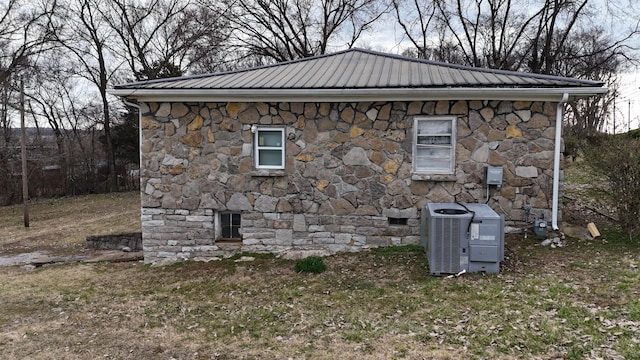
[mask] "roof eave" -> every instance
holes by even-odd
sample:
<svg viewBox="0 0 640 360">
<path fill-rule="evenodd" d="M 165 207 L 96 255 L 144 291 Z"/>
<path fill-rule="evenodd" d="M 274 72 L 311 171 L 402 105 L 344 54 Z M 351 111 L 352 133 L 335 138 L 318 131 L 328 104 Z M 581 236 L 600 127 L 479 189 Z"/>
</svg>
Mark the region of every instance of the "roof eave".
<svg viewBox="0 0 640 360">
<path fill-rule="evenodd" d="M 450 100 L 500 100 L 523 101 L 559 101 L 565 94 L 569 94 L 570 98 L 580 98 L 607 93 L 609 89 L 602 87 L 563 87 L 559 88 L 417 88 L 351 89 L 129 89 L 123 88 L 109 90 L 110 94 L 144 102 L 357 102 L 380 101 L 427 101 Z"/>
</svg>

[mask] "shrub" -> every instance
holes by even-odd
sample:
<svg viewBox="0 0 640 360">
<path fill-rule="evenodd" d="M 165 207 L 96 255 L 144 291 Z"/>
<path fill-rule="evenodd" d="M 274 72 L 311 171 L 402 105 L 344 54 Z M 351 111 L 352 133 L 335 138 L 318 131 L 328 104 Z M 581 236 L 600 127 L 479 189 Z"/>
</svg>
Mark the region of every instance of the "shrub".
<svg viewBox="0 0 640 360">
<path fill-rule="evenodd" d="M 604 175 L 608 181 L 606 193 L 614 207 L 621 229 L 631 237 L 640 234 L 640 223 L 638 219 L 640 215 L 640 139 L 625 134 L 604 136 L 589 147 L 585 153 L 586 159 L 593 168 Z"/>
<path fill-rule="evenodd" d="M 321 258 L 315 256 L 311 256 L 297 261 L 295 265 L 295 271 L 298 273 L 321 273 L 326 270 L 326 266 L 324 262 Z"/>
<path fill-rule="evenodd" d="M 581 147 L 580 138 L 575 136 L 565 136 L 564 141 L 564 155 L 567 157 L 571 157 L 574 162 L 579 156 Z"/>
</svg>

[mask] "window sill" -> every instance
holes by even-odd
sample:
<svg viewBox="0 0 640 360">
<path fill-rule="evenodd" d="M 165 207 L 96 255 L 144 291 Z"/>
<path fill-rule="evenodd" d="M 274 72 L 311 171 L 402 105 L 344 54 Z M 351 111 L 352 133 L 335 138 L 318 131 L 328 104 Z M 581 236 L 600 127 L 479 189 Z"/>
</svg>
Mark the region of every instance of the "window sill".
<svg viewBox="0 0 640 360">
<path fill-rule="evenodd" d="M 225 238 L 221 239 L 215 240 L 215 244 L 218 245 L 242 245 L 242 239 L 238 239 L 232 238 L 234 239 L 228 239 Z"/>
<path fill-rule="evenodd" d="M 421 181 L 428 181 L 449 182 L 453 182 L 457 181 L 457 177 L 453 174 L 449 174 L 445 175 L 441 174 L 427 174 L 413 173 L 412 176 L 412 180 Z"/>
<path fill-rule="evenodd" d="M 286 176 L 285 170 L 283 169 L 279 169 L 275 170 L 271 169 L 261 169 L 257 170 L 254 170 L 249 173 L 253 177 L 281 177 Z"/>
</svg>

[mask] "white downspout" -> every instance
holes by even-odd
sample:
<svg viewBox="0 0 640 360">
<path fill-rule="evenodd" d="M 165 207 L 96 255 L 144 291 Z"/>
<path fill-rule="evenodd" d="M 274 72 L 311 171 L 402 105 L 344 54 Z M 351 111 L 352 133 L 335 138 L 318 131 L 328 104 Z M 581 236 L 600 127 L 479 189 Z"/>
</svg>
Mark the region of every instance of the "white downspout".
<svg viewBox="0 0 640 360">
<path fill-rule="evenodd" d="M 556 116 L 555 146 L 554 151 L 553 187 L 552 210 L 552 229 L 556 232 L 559 228 L 557 223 L 558 219 L 559 186 L 560 174 L 560 158 L 561 148 L 563 111 L 563 105 L 567 102 L 569 95 L 568 93 L 563 93 L 563 97 L 557 105 Z"/>
</svg>

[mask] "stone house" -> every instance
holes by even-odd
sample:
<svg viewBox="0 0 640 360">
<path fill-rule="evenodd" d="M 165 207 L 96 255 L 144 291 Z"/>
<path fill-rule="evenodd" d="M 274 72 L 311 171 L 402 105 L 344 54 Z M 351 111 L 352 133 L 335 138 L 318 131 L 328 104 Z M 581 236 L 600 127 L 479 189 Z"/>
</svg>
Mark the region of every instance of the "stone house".
<svg viewBox="0 0 640 360">
<path fill-rule="evenodd" d="M 553 220 L 554 229 L 559 216 L 558 199 L 561 178 L 560 161 L 561 143 L 559 127 L 564 101 L 607 92 L 601 83 L 568 78 L 458 66 L 357 49 L 239 71 L 131 83 L 117 86 L 110 93 L 136 101 L 141 113 L 141 194 L 143 242 L 146 262 L 187 259 L 209 259 L 241 251 L 278 253 L 293 256 L 320 255 L 388 245 L 418 243 L 420 210 L 429 202 L 486 202 L 513 224 L 525 220 L 525 205 Z M 485 186 L 485 169 L 489 166 L 503 168 L 502 187 Z"/>
</svg>

